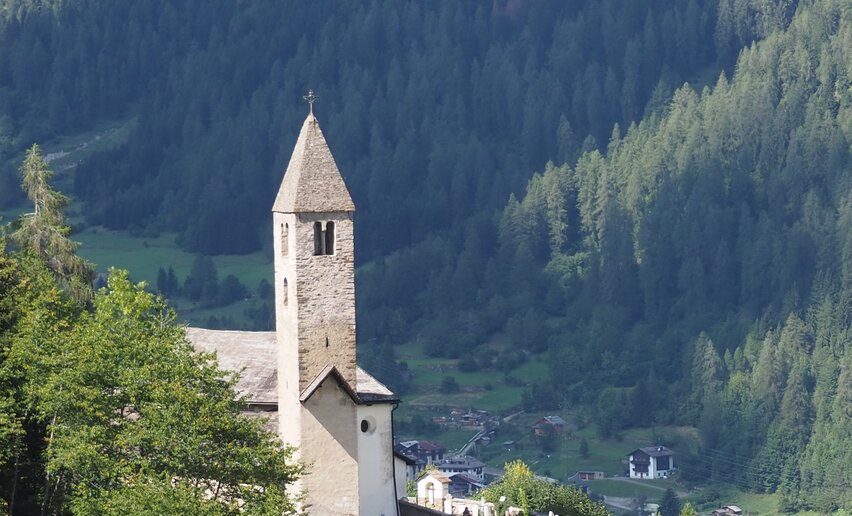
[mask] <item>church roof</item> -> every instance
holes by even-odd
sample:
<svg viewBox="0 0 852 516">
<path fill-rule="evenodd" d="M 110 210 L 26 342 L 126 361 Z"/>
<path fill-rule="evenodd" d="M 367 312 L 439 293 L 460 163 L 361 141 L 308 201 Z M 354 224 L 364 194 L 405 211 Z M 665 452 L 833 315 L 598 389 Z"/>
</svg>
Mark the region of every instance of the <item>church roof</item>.
<svg viewBox="0 0 852 516">
<path fill-rule="evenodd" d="M 236 390 L 245 397 L 250 404 L 278 404 L 277 377 L 277 341 L 276 332 L 215 330 L 187 327 L 186 332 L 187 338 L 198 351 L 216 352 L 220 368 L 231 371 L 243 371 L 236 385 Z M 384 385 L 358 366 L 356 370 L 356 384 L 353 388 L 346 383 L 346 388 L 357 396 L 354 400 L 367 404 L 399 401 L 398 397 Z M 324 377 L 328 375 L 326 370 L 317 377 Z"/>
<path fill-rule="evenodd" d="M 277 369 L 276 336 L 275 332 L 261 332 L 213 330 L 189 327 L 186 331 L 187 339 L 200 351 L 215 352 L 221 369 L 232 371 L 243 371 L 236 385 L 236 391 L 246 397 L 248 402 L 258 404 L 276 404 L 278 399 L 277 382 Z"/>
<path fill-rule="evenodd" d="M 315 116 L 311 112 L 306 119 L 299 134 L 295 147 L 273 206 L 272 211 L 287 213 L 312 212 L 351 212 L 356 209 Z"/>
</svg>

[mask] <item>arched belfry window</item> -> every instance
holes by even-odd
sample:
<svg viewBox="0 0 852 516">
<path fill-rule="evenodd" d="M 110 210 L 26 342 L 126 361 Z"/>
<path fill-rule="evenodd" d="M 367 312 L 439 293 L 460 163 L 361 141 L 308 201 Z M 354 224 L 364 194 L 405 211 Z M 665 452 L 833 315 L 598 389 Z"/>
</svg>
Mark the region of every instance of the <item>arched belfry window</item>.
<svg viewBox="0 0 852 516">
<path fill-rule="evenodd" d="M 281 224 L 281 253 L 285 258 L 288 254 L 288 236 L 289 228 L 288 224 Z"/>
<path fill-rule="evenodd" d="M 330 255 L 334 255 L 335 241 L 335 227 L 334 222 L 329 221 L 326 225 L 325 236 L 325 254 Z"/>
<path fill-rule="evenodd" d="M 318 221 L 314 223 L 314 255 L 330 255 L 334 254 L 335 238 L 335 227 L 334 222 L 327 222 L 324 230 L 322 223 Z"/>
</svg>

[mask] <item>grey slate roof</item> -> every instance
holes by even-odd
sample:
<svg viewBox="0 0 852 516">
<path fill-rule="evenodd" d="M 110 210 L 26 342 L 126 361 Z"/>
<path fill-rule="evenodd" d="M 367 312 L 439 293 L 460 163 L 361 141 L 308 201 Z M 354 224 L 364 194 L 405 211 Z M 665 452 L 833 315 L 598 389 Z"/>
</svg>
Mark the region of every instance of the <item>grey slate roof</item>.
<svg viewBox="0 0 852 516">
<path fill-rule="evenodd" d="M 481 468 L 486 466 L 484 463 L 473 457 L 467 456 L 457 456 L 451 458 L 445 459 L 437 463 L 436 466 L 440 469 L 472 469 Z"/>
<path fill-rule="evenodd" d="M 666 447 L 662 446 L 653 446 L 651 447 L 644 447 L 633 451 L 630 455 L 634 454 L 636 450 L 637 451 L 641 451 L 649 456 L 653 457 L 670 456 L 675 453 Z"/>
<path fill-rule="evenodd" d="M 186 329 L 187 338 L 199 351 L 216 352 L 221 370 L 238 371 L 245 368 L 236 386 L 236 390 L 247 398 L 248 403 L 277 404 L 278 397 L 277 386 L 277 367 L 276 336 L 275 332 L 261 332 L 214 330 L 190 327 Z"/>
<path fill-rule="evenodd" d="M 356 370 L 356 391 L 362 402 L 368 404 L 386 402 L 396 402 L 400 399 L 396 395 L 380 382 L 358 366 Z"/>
<path fill-rule="evenodd" d="M 243 372 L 236 386 L 237 391 L 246 397 L 250 404 L 278 404 L 277 379 L 277 341 L 275 332 L 214 330 L 189 327 L 186 331 L 187 338 L 197 350 L 208 352 L 216 352 L 221 369 Z M 399 397 L 359 366 L 356 370 L 356 384 L 354 390 L 358 400 L 366 404 L 399 401 Z"/>
<path fill-rule="evenodd" d="M 306 212 L 351 212 L 355 210 L 354 204 L 324 137 L 317 120 L 313 114 L 309 114 L 303 125 L 272 209 L 273 212 L 293 213 Z"/>
</svg>

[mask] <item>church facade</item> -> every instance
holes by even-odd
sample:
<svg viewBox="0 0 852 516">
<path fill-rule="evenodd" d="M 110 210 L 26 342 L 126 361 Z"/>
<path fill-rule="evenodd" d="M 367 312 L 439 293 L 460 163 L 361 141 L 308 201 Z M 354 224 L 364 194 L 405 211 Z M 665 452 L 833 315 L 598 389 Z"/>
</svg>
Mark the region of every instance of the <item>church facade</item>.
<svg viewBox="0 0 852 516">
<path fill-rule="evenodd" d="M 297 447 L 296 457 L 308 466 L 308 471 L 295 487 L 304 493 L 304 511 L 316 515 L 354 515 L 389 516 L 398 514 L 397 498 L 405 496 L 405 470 L 394 465 L 392 411 L 400 401 L 392 392 L 357 365 L 354 268 L 354 215 L 355 207 L 315 116 L 311 113 L 304 122 L 272 209 L 274 251 L 276 332 L 225 331 L 187 328 L 187 336 L 197 349 L 216 352 L 222 368 L 244 371 L 236 387 L 247 399 L 251 413 L 268 416 L 284 442 Z"/>
</svg>

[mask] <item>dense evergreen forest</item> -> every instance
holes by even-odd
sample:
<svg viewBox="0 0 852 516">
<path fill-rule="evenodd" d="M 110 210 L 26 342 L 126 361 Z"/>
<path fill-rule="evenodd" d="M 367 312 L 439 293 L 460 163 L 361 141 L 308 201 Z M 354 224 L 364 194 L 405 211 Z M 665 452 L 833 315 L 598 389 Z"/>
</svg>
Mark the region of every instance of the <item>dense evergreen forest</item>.
<svg viewBox="0 0 852 516">
<path fill-rule="evenodd" d="M 229 2 L 211 10 L 205 2 L 156 0 L 133 2 L 0 2 L 0 157 L 5 160 L 35 140 L 88 127 L 97 120 L 137 117 L 128 143 L 80 164 L 74 174 L 74 195 L 85 203 L 86 223 L 147 234 L 173 230 L 186 250 L 206 254 L 251 252 L 269 244 L 269 208 L 306 108 L 299 100 L 309 86 L 319 91 L 318 115 L 357 205 L 360 354 L 385 381 L 404 389 L 392 345 L 415 340 L 434 356 L 464 356 L 464 368 L 510 371 L 528 352 L 548 355 L 551 377 L 534 380 L 524 403 L 529 408 L 587 406 L 601 433 L 608 435 L 634 425 L 679 424 L 698 426 L 703 450 L 683 459 L 683 471 L 758 491 L 781 492 L 783 509 L 852 507 L 852 328 L 852 28 L 852 8 L 846 0 L 721 0 L 418 2 Z M 13 202 L 18 191 L 14 167 L 0 176 L 0 203 Z M 512 343 L 502 350 L 490 344 L 496 334 Z"/>
</svg>

